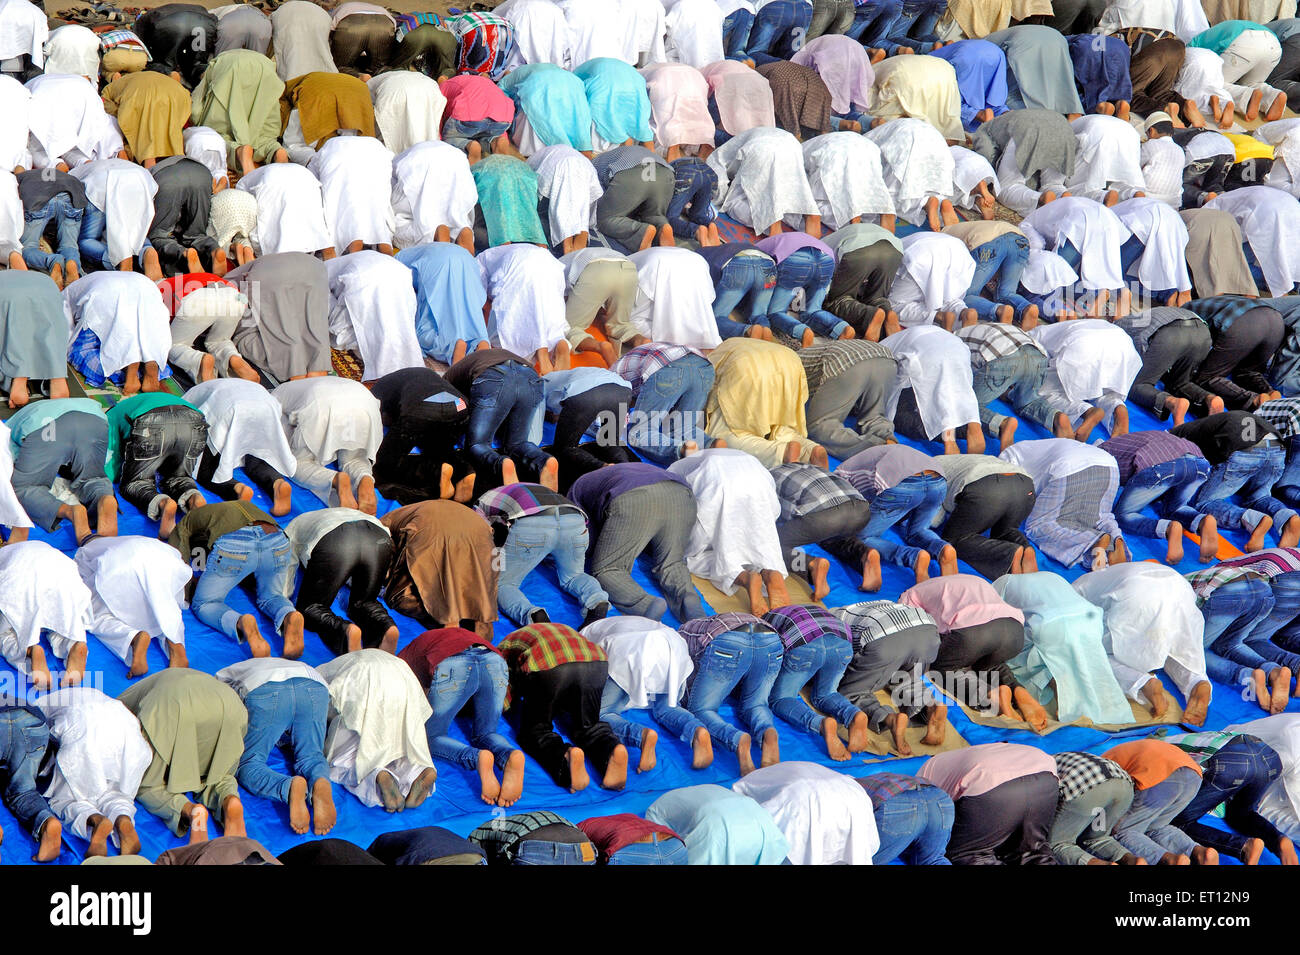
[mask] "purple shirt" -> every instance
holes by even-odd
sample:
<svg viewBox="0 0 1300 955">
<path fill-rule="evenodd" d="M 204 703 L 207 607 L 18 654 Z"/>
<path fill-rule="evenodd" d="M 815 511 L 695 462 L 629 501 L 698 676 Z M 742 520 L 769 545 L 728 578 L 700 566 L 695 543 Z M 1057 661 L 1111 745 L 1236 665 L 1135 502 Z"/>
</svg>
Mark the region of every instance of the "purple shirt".
<svg viewBox="0 0 1300 955">
<path fill-rule="evenodd" d="M 852 642 L 847 626 L 823 607 L 815 605 L 790 605 L 770 611 L 761 618 L 776 630 L 786 651 L 795 648 L 825 636 L 837 637 Z"/>
<path fill-rule="evenodd" d="M 686 481 L 677 475 L 651 464 L 635 462 L 611 465 L 592 471 L 576 480 L 569 490 L 568 499 L 579 507 L 594 521 L 603 521 L 608 508 L 614 499 L 625 492 L 660 482 L 674 482 L 687 487 Z"/>
<path fill-rule="evenodd" d="M 745 629 L 753 631 L 772 632 L 774 628 L 762 619 L 752 614 L 741 612 L 726 612 L 712 616 L 697 618 L 683 623 L 678 630 L 686 643 L 692 660 L 698 659 L 714 638 L 724 633 Z"/>
<path fill-rule="evenodd" d="M 1097 445 L 1113 456 L 1118 463 L 1121 483 L 1127 483 L 1135 474 L 1148 468 L 1185 456 L 1205 458 L 1198 446 L 1187 440 L 1163 431 L 1139 431 L 1112 438 Z"/>
<path fill-rule="evenodd" d="M 826 244 L 806 233 L 800 232 L 783 232 L 756 242 L 756 248 L 775 259 L 779 263 L 798 250 L 805 248 L 813 248 L 823 252 L 833 259 L 835 252 Z"/>
</svg>

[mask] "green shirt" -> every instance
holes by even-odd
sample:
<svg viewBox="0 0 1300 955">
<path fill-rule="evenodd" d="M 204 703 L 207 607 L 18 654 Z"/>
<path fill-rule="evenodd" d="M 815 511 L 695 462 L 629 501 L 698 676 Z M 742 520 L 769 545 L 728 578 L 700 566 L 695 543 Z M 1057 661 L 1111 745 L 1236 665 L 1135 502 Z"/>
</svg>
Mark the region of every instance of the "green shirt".
<svg viewBox="0 0 1300 955">
<path fill-rule="evenodd" d="M 195 406 L 177 396 L 161 392 L 139 394 L 120 401 L 108 410 L 106 417 L 109 423 L 108 446 L 105 468 L 107 475 L 115 482 L 120 479 L 122 446 L 132 427 L 134 420 L 144 414 L 162 407 L 179 405 L 199 411 Z"/>
<path fill-rule="evenodd" d="M 86 398 L 64 398 L 33 401 L 24 406 L 8 419 L 7 424 L 11 433 L 11 452 L 16 459 L 25 439 L 32 434 L 38 432 L 51 422 L 65 414 L 73 412 L 87 413 L 107 420 L 103 407 L 97 400 Z"/>
<path fill-rule="evenodd" d="M 258 523 L 265 523 L 280 527 L 274 518 L 253 504 L 242 501 L 234 501 L 207 504 L 189 511 L 183 520 L 179 522 L 167 541 L 179 550 L 184 560 L 191 562 L 196 550 L 209 551 L 213 543 L 224 535 Z"/>
</svg>

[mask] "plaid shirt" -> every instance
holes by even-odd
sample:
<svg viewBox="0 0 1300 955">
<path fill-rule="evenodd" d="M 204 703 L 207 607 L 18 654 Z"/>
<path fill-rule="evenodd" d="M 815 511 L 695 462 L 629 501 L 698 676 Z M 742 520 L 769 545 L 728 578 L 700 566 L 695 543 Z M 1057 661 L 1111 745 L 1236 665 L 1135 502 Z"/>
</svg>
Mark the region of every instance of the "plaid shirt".
<svg viewBox="0 0 1300 955">
<path fill-rule="evenodd" d="M 775 632 L 774 628 L 755 615 L 741 612 L 725 612 L 714 616 L 697 618 L 686 622 L 679 627 L 679 632 L 686 642 L 692 660 L 698 659 L 707 648 L 714 638 L 724 633 L 737 631 L 750 632 Z"/>
<path fill-rule="evenodd" d="M 866 790 L 871 799 L 874 809 L 879 809 L 887 799 L 909 791 L 915 791 L 932 784 L 913 776 L 889 772 L 876 772 L 866 776 L 857 778 L 857 782 Z"/>
<path fill-rule="evenodd" d="M 1228 329 L 1235 320 L 1253 309 L 1264 307 L 1259 300 L 1237 295 L 1223 295 L 1189 301 L 1184 307 L 1205 320 L 1217 337 Z"/>
<path fill-rule="evenodd" d="M 148 50 L 138 36 L 133 31 L 126 29 L 116 29 L 97 34 L 102 52 L 121 47 L 125 47 L 138 50 L 148 55 Z"/>
<path fill-rule="evenodd" d="M 526 835 L 550 825 L 573 826 L 568 820 L 549 810 L 539 810 L 489 820 L 471 832 L 467 838 L 482 847 L 490 864 L 510 864 L 517 853 L 519 843 Z"/>
<path fill-rule="evenodd" d="M 623 144 L 596 155 L 592 162 L 602 189 L 608 187 L 610 180 L 618 173 L 641 167 L 647 163 L 661 166 L 669 173 L 673 173 L 673 167 L 662 157 L 656 153 L 637 144 Z"/>
<path fill-rule="evenodd" d="M 851 642 L 851 638 L 847 626 L 829 611 L 819 605 L 790 605 L 770 611 L 761 618 L 773 627 L 780 637 L 785 650 L 790 650 L 826 636 L 838 637 Z"/>
<path fill-rule="evenodd" d="M 567 625 L 554 623 L 537 623 L 515 631 L 505 637 L 497 647 L 507 661 L 512 674 L 548 671 L 566 663 L 589 662 L 605 662 L 608 658 L 603 650 Z"/>
<path fill-rule="evenodd" d="M 818 340 L 812 345 L 805 348 L 796 346 L 798 356 L 804 368 L 810 395 L 828 380 L 839 375 L 857 363 L 871 359 L 886 358 L 896 362 L 896 358 L 884 345 L 860 339 L 838 340 Z"/>
<path fill-rule="evenodd" d="M 647 381 L 658 371 L 670 364 L 690 354 L 699 354 L 692 349 L 678 345 L 663 343 L 648 343 L 630 350 L 616 361 L 610 369 L 630 384 L 635 397 Z"/>
<path fill-rule="evenodd" d="M 1269 578 L 1285 573 L 1300 571 L 1300 548 L 1271 548 L 1223 561 L 1212 567 L 1192 572 L 1184 575 L 1197 595 L 1199 605 L 1209 598 L 1216 589 L 1251 574 Z"/>
<path fill-rule="evenodd" d="M 1165 741 L 1188 753 L 1199 764 L 1203 765 L 1230 741 L 1242 735 L 1230 730 L 1220 730 L 1177 735 L 1166 737 Z"/>
<path fill-rule="evenodd" d="M 498 15 L 484 12 L 475 12 L 458 15 L 446 21 L 446 25 L 458 41 L 458 72 L 485 75 L 494 80 L 498 80 L 504 72 L 514 45 L 512 28 L 508 20 Z"/>
<path fill-rule="evenodd" d="M 515 483 L 485 492 L 481 495 L 475 507 L 491 524 L 508 526 L 520 518 L 537 514 L 570 510 L 583 513 L 580 508 L 561 495 L 539 484 Z"/>
<path fill-rule="evenodd" d="M 1124 330 L 1133 339 L 1134 344 L 1140 355 L 1145 355 L 1151 339 L 1161 328 L 1178 321 L 1204 321 L 1194 313 L 1181 308 L 1166 306 L 1157 306 L 1144 311 L 1135 311 L 1127 317 L 1115 320 L 1114 324 Z M 1179 181 L 1181 190 L 1181 165 L 1179 171 Z"/>
<path fill-rule="evenodd" d="M 844 478 L 812 465 L 795 462 L 781 465 L 771 470 L 781 508 L 780 519 L 781 523 L 854 501 L 865 501 L 861 494 Z"/>
<path fill-rule="evenodd" d="M 1284 397 L 1261 404 L 1253 413 L 1268 422 L 1281 439 L 1288 439 L 1300 433 L 1300 397 Z"/>
<path fill-rule="evenodd" d="M 1137 473 L 1154 466 L 1188 455 L 1199 458 L 1204 457 L 1197 445 L 1164 431 L 1138 431 L 1112 438 L 1097 446 L 1114 456 L 1119 467 L 1121 483 L 1126 483 Z"/>
<path fill-rule="evenodd" d="M 1071 801 L 1094 787 L 1111 779 L 1131 779 L 1128 773 L 1117 763 L 1105 757 L 1085 752 L 1063 752 L 1055 755 L 1059 788 L 1059 805 Z"/>
<path fill-rule="evenodd" d="M 1045 356 L 1047 352 L 1038 342 L 1021 329 L 1011 325 L 992 322 L 980 322 L 973 325 L 959 328 L 955 334 L 967 344 L 973 357 L 978 357 L 988 363 L 998 358 L 1011 356 L 1024 347 L 1032 347 Z"/>
<path fill-rule="evenodd" d="M 938 627 L 933 618 L 923 610 L 887 600 L 861 602 L 840 608 L 832 608 L 829 612 L 845 624 L 848 628 L 855 653 L 860 652 L 867 644 L 905 630 L 922 626 Z"/>
</svg>

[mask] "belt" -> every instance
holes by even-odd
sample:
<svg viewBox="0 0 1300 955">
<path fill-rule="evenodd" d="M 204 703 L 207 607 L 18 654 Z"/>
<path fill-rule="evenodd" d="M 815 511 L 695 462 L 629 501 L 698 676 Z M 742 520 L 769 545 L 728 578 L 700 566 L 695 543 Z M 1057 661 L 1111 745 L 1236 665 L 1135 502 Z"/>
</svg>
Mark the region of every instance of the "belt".
<svg viewBox="0 0 1300 955">
<path fill-rule="evenodd" d="M 1278 439 L 1271 437 L 1267 437 L 1246 449 L 1251 450 L 1265 448 L 1282 448 L 1282 444 Z"/>
</svg>

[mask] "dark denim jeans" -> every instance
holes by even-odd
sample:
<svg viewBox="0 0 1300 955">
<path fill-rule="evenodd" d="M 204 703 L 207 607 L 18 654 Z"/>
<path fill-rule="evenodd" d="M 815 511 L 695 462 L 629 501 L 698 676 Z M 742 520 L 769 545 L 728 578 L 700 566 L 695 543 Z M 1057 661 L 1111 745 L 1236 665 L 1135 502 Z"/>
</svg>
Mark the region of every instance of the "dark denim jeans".
<svg viewBox="0 0 1300 955">
<path fill-rule="evenodd" d="M 917 53 L 928 53 L 938 40 L 935 29 L 939 19 L 947 9 L 947 0 L 904 0 L 901 9 L 887 29 L 887 35 L 880 46 L 890 54 L 894 54 L 900 46 L 910 47 Z"/>
<path fill-rule="evenodd" d="M 772 0 L 758 10 L 749 32 L 745 52 L 758 62 L 770 62 L 774 59 L 787 59 L 802 47 L 812 16 L 812 5 L 804 0 Z"/>
<path fill-rule="evenodd" d="M 500 477 L 502 461 L 506 455 L 515 458 L 531 472 L 526 478 L 521 472 L 520 479 L 535 479 L 548 459 L 548 455 L 528 439 L 532 418 L 545 399 L 540 379 L 531 367 L 512 361 L 488 368 L 473 381 L 470 391 L 470 405 L 465 446 L 468 455 L 477 467 L 479 473 Z M 499 440 L 501 452 L 494 447 L 494 440 Z"/>
<path fill-rule="evenodd" d="M 738 752 L 742 731 L 727 723 L 717 710 L 732 692 L 739 689 L 735 711 L 754 741 L 770 728 L 774 728 L 774 717 L 767 703 L 781 666 L 782 644 L 776 633 L 732 631 L 715 637 L 695 662 L 696 670 L 684 706 L 707 727 L 712 738 L 732 752 Z"/>
<path fill-rule="evenodd" d="M 1283 473 L 1276 483 L 1273 491 L 1274 495 L 1291 507 L 1300 507 L 1300 434 L 1290 436 L 1286 441 L 1286 463 Z"/>
<path fill-rule="evenodd" d="M 848 641 L 832 636 L 825 636 L 784 651 L 780 671 L 771 691 L 770 706 L 776 715 L 811 734 L 820 734 L 824 716 L 831 716 L 842 726 L 848 727 L 859 711 L 858 707 L 837 691 L 840 680 L 853 657 L 853 647 Z M 811 706 L 800 695 L 804 687 L 808 687 Z"/>
<path fill-rule="evenodd" d="M 715 290 L 713 310 L 720 336 L 724 338 L 742 337 L 752 324 L 770 327 L 768 314 L 777 279 L 777 269 L 773 259 L 764 255 L 741 254 L 730 259 L 723 268 Z M 748 313 L 743 322 L 734 321 L 730 314 L 748 297 Z"/>
<path fill-rule="evenodd" d="M 0 708 L 0 772 L 8 777 L 3 793 L 3 803 L 34 838 L 39 838 L 40 831 L 54 814 L 36 784 L 36 773 L 49 741 L 49 728 L 44 719 L 21 707 Z"/>
<path fill-rule="evenodd" d="M 106 216 L 100 209 L 87 200 L 82 214 L 77 245 L 84 264 L 90 270 L 116 270 L 120 263 L 112 262 L 109 257 L 106 239 Z"/>
<path fill-rule="evenodd" d="M 912 567 L 922 549 L 937 558 L 946 543 L 930 526 L 946 495 L 946 482 L 941 476 L 917 474 L 907 477 L 897 485 L 879 493 L 871 503 L 871 514 L 867 524 L 856 536 L 863 545 L 878 551 L 883 561 L 902 567 Z M 901 543 L 882 536 L 885 532 L 898 525 Z"/>
<path fill-rule="evenodd" d="M 1285 451 L 1280 447 L 1258 447 L 1233 452 L 1225 463 L 1215 465 L 1193 504 L 1200 511 L 1214 516 L 1220 528 L 1253 529 L 1265 515 L 1272 517 L 1275 527 L 1279 529 L 1297 512 L 1271 495 L 1273 488 L 1285 470 Z"/>
<path fill-rule="evenodd" d="M 1197 843 L 1240 858 L 1248 838 L 1261 838 L 1270 850 L 1277 854 L 1283 834 L 1257 812 L 1258 805 L 1267 790 L 1283 771 L 1281 760 L 1276 751 L 1256 737 L 1242 734 L 1231 739 L 1202 765 L 1203 774 L 1198 792 L 1173 821 L 1173 825 L 1181 829 Z M 1230 832 L 1202 824 L 1197 820 L 1223 802 L 1224 821 L 1236 831 Z"/>
<path fill-rule="evenodd" d="M 78 244 L 84 210 L 75 208 L 68 193 L 59 193 L 38 209 L 24 212 L 24 227 L 21 239 L 23 259 L 29 268 L 48 272 L 54 266 L 69 262 L 75 263 L 79 270 L 81 265 Z M 52 220 L 55 226 L 54 254 L 40 251 L 39 244 L 41 237 Z"/>
<path fill-rule="evenodd" d="M 829 338 L 837 338 L 850 326 L 822 308 L 835 270 L 835 259 L 820 249 L 810 247 L 797 250 L 778 263 L 776 269 L 776 282 L 769 305 L 770 326 L 790 337 L 799 338 L 806 326 L 817 334 Z M 801 287 L 805 293 L 805 304 L 800 321 L 795 320 L 787 311 L 796 293 Z"/>
<path fill-rule="evenodd" d="M 1244 687 L 1251 683 L 1251 670 L 1260 669 L 1270 672 L 1279 665 L 1256 652 L 1248 642 L 1257 624 L 1269 616 L 1273 608 L 1272 592 L 1267 580 L 1240 578 L 1216 588 L 1200 607 L 1205 620 L 1204 633 L 1206 671 L 1214 681 L 1233 687 Z"/>
<path fill-rule="evenodd" d="M 699 447 L 705 447 L 710 439 L 704 429 L 704 410 L 715 376 L 712 364 L 700 355 L 688 354 L 661 368 L 644 382 L 635 399 L 636 423 L 629 426 L 629 443 L 636 452 L 654 463 L 665 467 L 679 458 L 679 449 L 687 441 L 696 441 Z"/>
<path fill-rule="evenodd" d="M 672 162 L 675 178 L 674 192 L 665 215 L 676 236 L 693 238 L 697 227 L 711 224 L 718 215 L 712 203 L 712 197 L 717 184 L 717 174 L 700 158 L 688 157 Z"/>
<path fill-rule="evenodd" d="M 207 442 L 208 426 L 202 412 L 182 405 L 163 406 L 133 419 L 130 432 L 122 446 L 120 489 L 125 499 L 147 514 L 150 520 L 159 520 L 163 506 L 169 498 L 184 507 L 190 495 L 199 492 L 193 477 Z"/>
<path fill-rule="evenodd" d="M 1198 532 L 1202 514 L 1191 504 L 1210 474 L 1210 463 L 1201 456 L 1185 455 L 1150 467 L 1134 473 L 1124 484 L 1115 502 L 1114 509 L 1117 523 L 1126 533 L 1151 538 L 1162 538 L 1167 533 L 1169 521 L 1177 520 L 1188 530 Z M 1161 517 L 1156 519 L 1141 513 L 1146 507 L 1154 505 Z"/>
<path fill-rule="evenodd" d="M 980 321 L 995 320 L 997 304 L 1011 304 L 1018 319 L 1032 303 L 1018 293 L 1019 282 L 1028 260 L 1029 250 L 1027 237 L 1014 233 L 1007 233 L 975 248 L 970 252 L 976 263 L 976 269 L 967 297 L 966 305 L 975 308 Z M 986 287 L 993 282 L 991 302 Z"/>
<path fill-rule="evenodd" d="M 1035 348 L 1024 344 L 1014 353 L 987 361 L 976 353 L 971 355 L 972 383 L 979 406 L 981 423 L 990 435 L 997 435 L 1006 417 L 989 406 L 994 401 L 1003 396 L 1021 418 L 1037 423 L 1051 432 L 1057 410 L 1038 393 L 1048 371 L 1048 359 Z"/>
<path fill-rule="evenodd" d="M 329 766 L 323 752 L 330 700 L 328 687 L 314 680 L 295 676 L 291 679 L 265 683 L 248 694 L 244 701 L 248 714 L 243 753 L 236 772 L 237 782 L 251 794 L 273 801 L 288 803 L 291 777 L 271 769 L 267 762 L 272 749 L 285 746 L 291 747 L 292 759 L 289 763 L 294 774 L 307 780 L 310 789 L 317 779 L 329 779 Z"/>
<path fill-rule="evenodd" d="M 485 647 L 477 646 L 443 660 L 434 672 L 427 696 L 433 712 L 426 724 L 430 753 L 435 758 L 454 763 L 467 770 L 476 771 L 479 751 L 486 749 L 492 753 L 497 766 L 503 766 L 516 747 L 497 730 L 503 712 L 509 676 L 505 658 Z M 471 746 L 447 734 L 457 715 L 468 708 L 472 711 L 467 737 Z"/>
<path fill-rule="evenodd" d="M 937 786 L 927 785 L 890 796 L 873 810 L 880 844 L 873 857 L 873 865 L 886 865 L 897 859 L 908 865 L 951 865 L 945 854 L 955 815 L 954 804 L 949 795 Z"/>
<path fill-rule="evenodd" d="M 1270 613 L 1258 622 L 1246 639 L 1248 645 L 1262 656 L 1290 669 L 1294 676 L 1300 673 L 1300 572 L 1288 572 L 1273 577 L 1269 582 L 1273 600 L 1273 607 Z"/>
<path fill-rule="evenodd" d="M 902 10 L 903 0 L 868 0 L 855 3 L 854 19 L 846 35 L 861 42 L 867 48 L 882 49 L 886 34 Z"/>
</svg>

